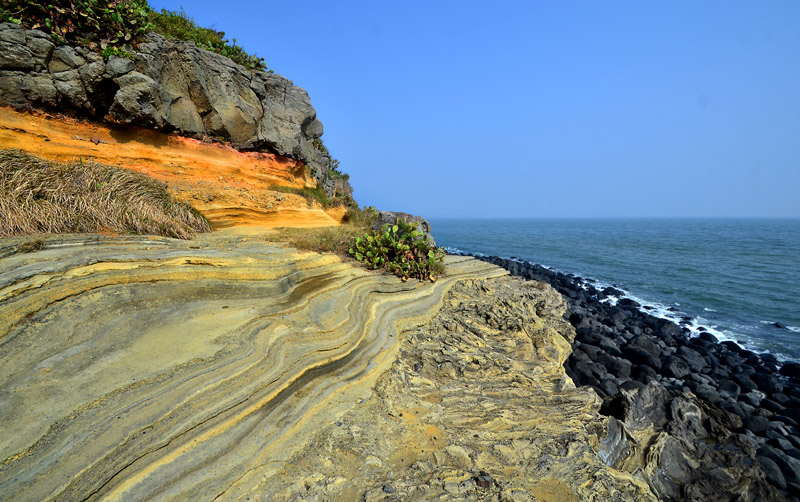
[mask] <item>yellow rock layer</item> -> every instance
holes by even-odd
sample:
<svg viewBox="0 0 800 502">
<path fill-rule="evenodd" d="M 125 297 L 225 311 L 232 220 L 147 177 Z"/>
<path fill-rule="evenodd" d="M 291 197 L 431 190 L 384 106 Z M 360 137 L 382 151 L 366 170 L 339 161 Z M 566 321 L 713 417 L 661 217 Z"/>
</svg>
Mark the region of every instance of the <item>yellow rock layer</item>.
<svg viewBox="0 0 800 502">
<path fill-rule="evenodd" d="M 501 269 L 470 258 L 447 257 L 448 274 L 434 283 L 407 282 L 355 268 L 333 257 L 270 246 L 260 237 L 219 230 L 190 242 L 149 236 L 47 236 L 40 251 L 19 254 L 20 238 L 0 240 L 0 463 L 0 493 L 3 500 L 375 500 L 606 500 L 653 500 L 643 483 L 603 465 L 594 450 L 606 427 L 593 392 L 574 388 L 560 365 L 569 352 L 570 329 L 561 317 L 564 302 L 548 287 L 521 286 Z M 493 480 L 485 488 L 474 481 L 484 468 Z"/>
<path fill-rule="evenodd" d="M 211 143 L 136 127 L 115 128 L 109 125 L 56 117 L 38 113 L 24 113 L 8 108 L 0 108 L 0 147 L 21 149 L 46 159 L 62 161 L 89 160 L 143 173 L 163 182 L 177 199 L 188 202 L 207 216 L 216 229 L 237 225 L 254 225 L 264 227 L 293 226 L 326 226 L 339 224 L 344 213 L 339 208 L 326 212 L 317 202 L 309 202 L 305 197 L 269 190 L 274 185 L 297 188 L 316 187 L 316 181 L 306 174 L 303 164 L 288 158 L 264 153 L 240 152 L 227 145 Z"/>
</svg>

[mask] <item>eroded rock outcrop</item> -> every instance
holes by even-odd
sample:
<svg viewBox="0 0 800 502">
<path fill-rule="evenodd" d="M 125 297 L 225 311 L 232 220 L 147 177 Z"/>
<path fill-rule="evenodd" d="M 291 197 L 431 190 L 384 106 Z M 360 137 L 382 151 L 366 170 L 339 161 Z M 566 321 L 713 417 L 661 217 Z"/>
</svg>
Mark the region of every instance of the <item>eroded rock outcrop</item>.
<svg viewBox="0 0 800 502">
<path fill-rule="evenodd" d="M 337 257 L 297 253 L 268 246 L 262 241 L 216 232 L 191 242 L 143 237 L 57 237 L 45 239 L 41 252 L 15 254 L 17 239 L 4 240 L 0 265 L 0 412 L 0 492 L 5 500 L 189 500 L 234 499 L 250 482 L 278 469 L 283 461 L 318 428 L 353 406 L 392 362 L 397 350 L 397 329 L 419 324 L 440 305 L 445 292 L 459 278 L 503 275 L 503 271 L 472 260 L 451 263 L 452 277 L 427 286 L 375 274 L 341 263 Z"/>
<path fill-rule="evenodd" d="M 322 135 L 323 129 L 306 92 L 284 77 L 272 73 L 249 71 L 225 57 L 199 48 L 193 43 L 167 39 L 155 33 L 149 33 L 138 47 L 132 50 L 135 61 L 120 57 L 111 57 L 106 63 L 96 52 L 80 47 L 56 46 L 46 34 L 38 30 L 27 30 L 13 23 L 0 23 L 0 105 L 26 109 L 41 108 L 159 129 L 167 132 L 174 131 L 186 136 L 219 138 L 231 141 L 236 148 L 272 153 L 304 162 L 328 194 L 353 192 L 346 180 L 329 178 L 328 173 L 330 158 L 323 150 L 315 148 L 314 141 Z"/>
<path fill-rule="evenodd" d="M 604 464 L 596 452 L 606 430 L 605 418 L 596 413 L 601 402 L 590 389 L 576 389 L 562 368 L 574 333 L 562 317 L 564 302 L 549 286 L 504 277 L 506 271 L 470 258 L 447 257 L 448 275 L 434 283 L 405 282 L 345 265 L 338 258 L 271 247 L 260 239 L 223 231 L 204 235 L 191 242 L 145 237 L 64 236 L 44 238 L 38 252 L 20 253 L 24 238 L 5 239 L 0 250 L 0 436 L 0 491 L 7 500 L 540 500 L 655 500 L 644 482 Z"/>
<path fill-rule="evenodd" d="M 592 388 L 604 401 L 600 412 L 609 416 L 609 435 L 601 444 L 600 455 L 607 463 L 645 479 L 661 501 L 795 501 L 800 491 L 800 455 L 797 422 L 800 388 L 788 363 L 778 373 L 776 358 L 769 354 L 755 354 L 731 342 L 720 342 L 705 330 L 692 338 L 676 323 L 650 315 L 618 289 L 609 287 L 601 290 L 585 280 L 525 262 L 494 257 L 480 258 L 508 269 L 514 275 L 546 281 L 563 294 L 569 306 L 566 317 L 576 330 L 573 350 L 565 366 L 575 383 Z M 608 296 L 618 297 L 618 302 L 605 302 Z"/>
<path fill-rule="evenodd" d="M 607 467 L 597 453 L 598 442 L 606 436 L 606 420 L 597 413 L 600 401 L 590 389 L 577 389 L 562 370 L 574 332 L 560 316 L 566 306 L 560 296 L 545 284 L 503 279 L 463 281 L 452 288 L 439 312 L 425 325 L 402 333 L 398 359 L 377 382 L 376 393 L 318 432 L 306 448 L 297 452 L 275 477 L 266 479 L 259 488 L 276 500 L 356 500 L 381 501 L 432 500 L 531 501 L 562 502 L 581 501 L 656 501 L 645 482 L 627 473 Z"/>
</svg>

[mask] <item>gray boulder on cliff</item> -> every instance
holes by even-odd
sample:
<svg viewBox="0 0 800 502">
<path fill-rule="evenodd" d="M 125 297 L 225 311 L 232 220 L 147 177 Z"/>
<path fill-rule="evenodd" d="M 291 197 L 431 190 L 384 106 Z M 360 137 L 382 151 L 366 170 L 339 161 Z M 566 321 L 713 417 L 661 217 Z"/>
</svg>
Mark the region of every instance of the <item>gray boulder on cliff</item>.
<svg viewBox="0 0 800 502">
<path fill-rule="evenodd" d="M 198 48 L 194 43 L 169 39 L 149 32 L 137 49 L 133 50 L 134 61 L 113 56 L 106 62 L 97 54 L 83 47 L 56 46 L 45 33 L 38 30 L 27 30 L 13 23 L 0 23 L 0 105 L 21 109 L 42 108 L 176 132 L 190 136 L 229 140 L 236 148 L 269 152 L 303 161 L 328 194 L 353 194 L 347 180 L 329 178 L 330 156 L 314 147 L 314 140 L 323 135 L 323 128 L 305 90 L 280 75 L 246 69 L 223 56 Z"/>
</svg>

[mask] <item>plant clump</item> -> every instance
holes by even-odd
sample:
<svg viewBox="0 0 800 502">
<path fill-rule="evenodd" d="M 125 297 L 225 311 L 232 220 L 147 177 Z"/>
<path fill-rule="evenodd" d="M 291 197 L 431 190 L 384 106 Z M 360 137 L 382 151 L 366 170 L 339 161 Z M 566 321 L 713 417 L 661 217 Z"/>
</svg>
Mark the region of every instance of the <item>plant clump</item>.
<svg viewBox="0 0 800 502">
<path fill-rule="evenodd" d="M 328 158 L 327 166 L 328 170 L 328 177 L 332 179 L 340 179 L 345 181 L 349 180 L 349 174 L 344 172 L 340 171 L 340 162 L 336 159 L 332 158 L 327 148 L 324 144 L 321 138 L 314 138 L 313 143 L 313 147 L 318 151 L 319 151 Z"/>
<path fill-rule="evenodd" d="M 32 0 L 0 0 L 0 21 L 20 24 L 29 29 L 39 29 L 50 34 L 56 43 L 74 43 L 99 51 L 115 45 L 135 45 L 147 31 L 153 31 L 166 37 L 193 42 L 199 47 L 225 56 L 248 69 L 268 71 L 264 59 L 248 53 L 236 43 L 236 38 L 231 42 L 224 37 L 224 33 L 198 26 L 182 8 L 178 11 L 170 11 L 163 9 L 159 12 L 152 9 L 146 0 L 51 0 L 47 2 L 36 2 Z M 102 56 L 106 59 L 113 54 L 128 58 L 128 53 L 108 54 L 104 51 Z"/>
<path fill-rule="evenodd" d="M 437 276 L 444 271 L 444 251 L 433 244 L 427 235 L 418 229 L 418 222 L 410 223 L 403 219 L 397 219 L 394 225 L 384 224 L 380 230 L 371 232 L 355 239 L 352 245 L 348 251 L 351 256 L 367 265 L 371 269 L 384 268 L 405 280 L 412 278 L 435 281 Z"/>
<path fill-rule="evenodd" d="M 47 2 L 38 2 L 30 0 L 0 0 L 0 20 L 21 24 L 30 29 L 40 29 L 50 33 L 54 40 L 61 43 L 73 42 L 93 48 L 104 48 L 110 44 L 127 43 L 132 42 L 152 28 L 150 21 L 150 8 L 146 0 L 51 0 Z"/>
<path fill-rule="evenodd" d="M 129 59 L 132 61 L 135 61 L 135 55 L 127 51 L 122 48 L 108 45 L 101 53 L 102 56 L 105 62 L 111 57 L 119 57 Z"/>
<path fill-rule="evenodd" d="M 226 39 L 224 32 L 198 26 L 182 7 L 179 11 L 169 11 L 163 8 L 160 12 L 152 11 L 151 16 L 154 31 L 168 38 L 175 38 L 181 40 L 193 42 L 199 47 L 227 57 L 236 63 L 241 65 L 248 69 L 267 71 L 267 66 L 263 58 L 249 54 L 240 46 L 236 44 L 236 38 L 231 42 Z"/>
<path fill-rule="evenodd" d="M 111 232 L 157 235 L 187 239 L 199 232 L 211 231 L 211 227 L 206 218 L 189 205 L 173 200 L 162 183 L 144 175 L 101 164 L 80 161 L 66 164 L 48 161 L 18 150 L 0 150 L 0 235 L 5 236 L 51 233 Z"/>
</svg>

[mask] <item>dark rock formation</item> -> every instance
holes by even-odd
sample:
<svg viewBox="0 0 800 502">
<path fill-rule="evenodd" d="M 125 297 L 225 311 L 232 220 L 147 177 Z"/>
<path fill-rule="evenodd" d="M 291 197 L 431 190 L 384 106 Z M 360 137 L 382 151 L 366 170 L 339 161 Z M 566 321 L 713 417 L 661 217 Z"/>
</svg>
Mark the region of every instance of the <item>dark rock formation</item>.
<svg viewBox="0 0 800 502">
<path fill-rule="evenodd" d="M 630 472 L 639 472 L 661 500 L 800 500 L 800 430 L 796 419 L 800 416 L 800 376 L 796 362 L 780 365 L 773 355 L 753 353 L 732 342 L 719 342 L 709 333 L 688 337 L 688 330 L 668 320 L 653 317 L 634 302 L 619 300 L 615 305 L 601 300 L 611 296 L 619 298 L 625 292 L 611 287 L 601 291 L 579 277 L 562 274 L 534 264 L 494 257 L 481 257 L 523 278 L 547 282 L 562 294 L 569 304 L 566 316 L 577 332 L 572 354 L 564 366 L 577 385 L 591 386 L 603 400 L 601 412 L 611 417 L 607 439 L 602 442 L 598 453 L 609 464 Z"/>
<path fill-rule="evenodd" d="M 23 109 L 37 108 L 159 129 L 201 138 L 224 139 L 240 149 L 265 151 L 305 162 L 327 193 L 353 193 L 347 181 L 330 179 L 328 173 L 330 157 L 314 146 L 314 140 L 322 136 L 323 128 L 305 91 L 280 75 L 248 70 L 225 57 L 199 48 L 193 43 L 167 39 L 150 32 L 136 50 L 132 49 L 135 60 L 112 56 L 106 63 L 97 53 L 81 47 L 55 46 L 46 34 L 37 30 L 26 30 L 14 23 L 0 23 L 0 105 Z"/>
</svg>

